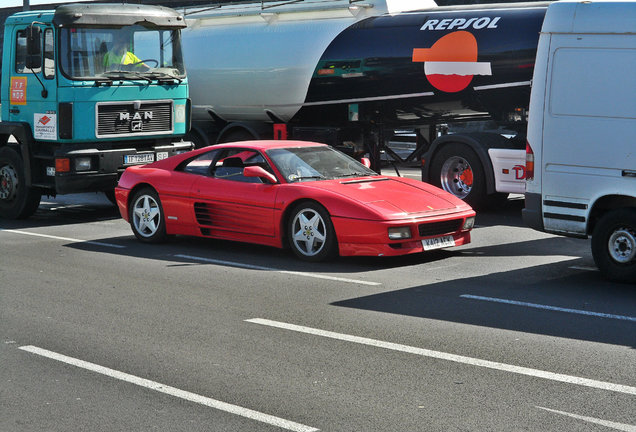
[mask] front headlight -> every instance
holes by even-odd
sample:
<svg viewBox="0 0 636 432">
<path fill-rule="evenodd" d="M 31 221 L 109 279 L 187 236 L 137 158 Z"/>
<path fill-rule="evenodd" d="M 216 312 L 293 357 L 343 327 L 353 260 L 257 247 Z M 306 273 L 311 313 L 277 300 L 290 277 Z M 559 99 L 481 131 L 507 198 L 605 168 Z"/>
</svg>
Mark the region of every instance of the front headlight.
<svg viewBox="0 0 636 432">
<path fill-rule="evenodd" d="M 470 217 L 466 219 L 463 225 L 462 230 L 469 230 L 473 228 L 474 226 L 475 219 L 474 217 Z"/>
<path fill-rule="evenodd" d="M 388 233 L 389 239 L 393 240 L 408 239 L 412 237 L 410 227 L 406 226 L 407 227 L 393 227 L 388 229 Z"/>
<path fill-rule="evenodd" d="M 79 158 L 75 158 L 75 171 L 87 171 L 91 169 L 91 158 L 89 157 L 77 157 Z"/>
</svg>

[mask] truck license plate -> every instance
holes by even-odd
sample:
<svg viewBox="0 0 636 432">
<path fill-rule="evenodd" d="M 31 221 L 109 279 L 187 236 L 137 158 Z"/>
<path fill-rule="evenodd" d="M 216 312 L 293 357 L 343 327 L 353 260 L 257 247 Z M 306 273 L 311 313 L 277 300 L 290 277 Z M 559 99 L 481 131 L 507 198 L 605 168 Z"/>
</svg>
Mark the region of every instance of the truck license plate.
<svg viewBox="0 0 636 432">
<path fill-rule="evenodd" d="M 146 153 L 148 154 L 144 154 L 126 155 L 124 157 L 124 163 L 127 164 L 141 164 L 154 162 L 154 153 Z"/>
<path fill-rule="evenodd" d="M 446 236 L 426 239 L 421 239 L 424 250 L 430 250 L 442 248 L 455 246 L 455 242 L 453 236 L 449 235 L 450 236 Z"/>
</svg>

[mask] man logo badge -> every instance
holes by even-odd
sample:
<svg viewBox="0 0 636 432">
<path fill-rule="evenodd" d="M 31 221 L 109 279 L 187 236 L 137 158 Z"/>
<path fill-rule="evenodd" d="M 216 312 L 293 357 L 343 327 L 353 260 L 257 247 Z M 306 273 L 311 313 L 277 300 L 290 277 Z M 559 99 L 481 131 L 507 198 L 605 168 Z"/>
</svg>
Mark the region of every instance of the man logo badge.
<svg viewBox="0 0 636 432">
<path fill-rule="evenodd" d="M 140 120 L 132 120 L 130 124 L 131 132 L 141 132 L 142 130 L 142 121 Z"/>
</svg>

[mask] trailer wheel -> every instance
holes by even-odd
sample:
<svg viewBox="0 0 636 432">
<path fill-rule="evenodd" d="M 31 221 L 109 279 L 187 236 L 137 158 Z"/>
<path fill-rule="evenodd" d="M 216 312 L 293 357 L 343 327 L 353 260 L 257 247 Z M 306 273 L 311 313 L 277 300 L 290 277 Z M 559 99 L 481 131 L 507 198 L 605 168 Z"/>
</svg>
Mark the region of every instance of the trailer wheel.
<svg viewBox="0 0 636 432">
<path fill-rule="evenodd" d="M 475 208 L 484 207 L 487 203 L 486 184 L 484 170 L 480 160 L 474 151 L 464 144 L 453 143 L 444 146 L 440 151 L 436 153 L 431 162 L 430 175 L 431 183 L 465 201 Z"/>
<path fill-rule="evenodd" d="M 301 203 L 292 210 L 288 225 L 287 234 L 290 246 L 296 256 L 303 260 L 313 262 L 317 262 L 325 260 L 334 256 L 337 249 L 337 241 L 335 232 L 329 215 L 325 209 L 319 204 L 312 202 Z"/>
<path fill-rule="evenodd" d="M 256 139 L 250 132 L 244 129 L 234 129 L 223 135 L 219 141 L 219 143 L 226 143 L 237 142 L 248 141 Z"/>
<path fill-rule="evenodd" d="M 0 217 L 11 219 L 25 219 L 33 215 L 39 206 L 41 194 L 39 188 L 27 187 L 26 182 L 23 161 L 21 157 L 16 151 L 9 147 L 4 147 L 0 149 Z"/>
<path fill-rule="evenodd" d="M 636 282 L 636 209 L 619 209 L 608 212 L 598 221 L 593 231 L 591 244 L 594 261 L 601 272 L 608 279 L 619 282 Z"/>
<path fill-rule="evenodd" d="M 146 187 L 136 192 L 133 197 L 129 209 L 129 221 L 134 234 L 140 241 L 147 243 L 159 243 L 164 242 L 167 238 L 165 223 L 165 215 L 157 192 L 153 188 Z"/>
</svg>

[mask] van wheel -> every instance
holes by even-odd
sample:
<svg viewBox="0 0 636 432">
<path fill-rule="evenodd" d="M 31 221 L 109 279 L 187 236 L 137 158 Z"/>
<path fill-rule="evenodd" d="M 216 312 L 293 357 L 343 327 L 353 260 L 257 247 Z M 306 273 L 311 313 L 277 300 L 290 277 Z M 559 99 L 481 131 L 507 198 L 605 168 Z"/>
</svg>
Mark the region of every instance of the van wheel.
<svg viewBox="0 0 636 432">
<path fill-rule="evenodd" d="M 636 282 L 636 209 L 619 209 L 606 213 L 597 223 L 592 234 L 592 252 L 595 263 L 603 275 L 608 279 L 619 282 Z"/>
<path fill-rule="evenodd" d="M 431 162 L 431 183 L 465 201 L 474 208 L 484 207 L 487 203 L 486 187 L 484 170 L 480 160 L 475 152 L 466 145 L 457 143 L 453 143 L 444 146 L 433 158 Z"/>
<path fill-rule="evenodd" d="M 33 215 L 39 206 L 41 197 L 41 191 L 37 188 L 27 187 L 24 171 L 24 166 L 22 158 L 16 151 L 9 147 L 4 147 L 0 149 L 0 217 L 11 219 L 25 219 Z"/>
</svg>

